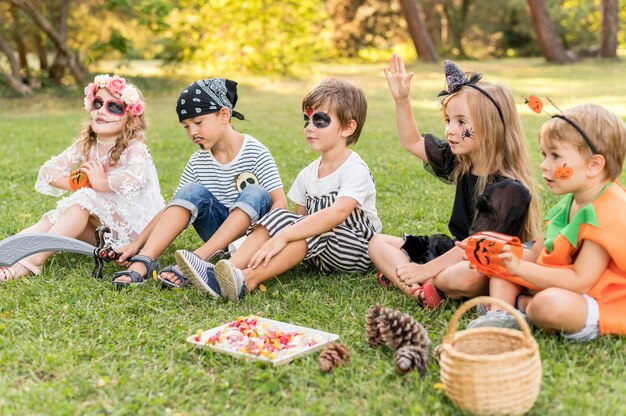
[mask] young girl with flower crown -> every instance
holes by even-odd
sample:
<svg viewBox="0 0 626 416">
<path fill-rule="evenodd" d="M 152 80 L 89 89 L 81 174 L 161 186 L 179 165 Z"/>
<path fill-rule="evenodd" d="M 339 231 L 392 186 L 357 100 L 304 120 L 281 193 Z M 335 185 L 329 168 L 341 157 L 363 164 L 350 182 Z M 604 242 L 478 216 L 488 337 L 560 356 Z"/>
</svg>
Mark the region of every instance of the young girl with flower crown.
<svg viewBox="0 0 626 416">
<path fill-rule="evenodd" d="M 524 241 L 531 241 L 540 231 L 540 214 L 533 177 L 528 159 L 526 142 L 511 92 L 505 85 L 481 81 L 481 74 L 473 74 L 468 78 L 453 62 L 447 61 L 444 66 L 448 89 L 440 93 L 445 123 L 445 142 L 429 134 L 421 134 L 413 117 L 409 94 L 413 73 L 407 73 L 402 58 L 394 54 L 385 73 L 389 87 L 396 104 L 396 120 L 401 145 L 423 161 L 428 171 L 440 179 L 456 185 L 456 193 L 449 226 L 453 239 L 443 235 L 398 237 L 379 234 L 373 237 L 369 245 L 369 254 L 374 264 L 386 278 L 410 296 L 420 299 L 428 308 L 437 308 L 441 302 L 440 292 L 452 298 L 473 297 L 488 292 L 488 277 L 468 267 L 469 263 L 463 259 L 464 249 L 454 246 L 454 241 L 462 241 L 475 232 L 490 230 L 520 237 Z"/>
<path fill-rule="evenodd" d="M 118 248 L 134 240 L 153 217 L 164 205 L 154 164 L 145 142 L 146 121 L 144 114 L 145 104 L 138 89 L 119 76 L 99 75 L 85 89 L 84 107 L 89 111 L 90 118 L 79 138 L 59 155 L 50 159 L 41 167 L 35 186 L 36 190 L 46 195 L 59 196 L 68 191 L 73 193 L 58 201 L 56 208 L 44 214 L 40 221 L 21 233 L 47 233 L 75 238 L 95 244 L 95 229 L 101 225 L 109 227 L 112 232 L 110 242 L 113 248 Z M 0 281 L 15 279 L 31 274 L 39 275 L 41 266 L 52 253 L 46 252 L 29 256 L 8 267 L 0 267 Z"/>
</svg>

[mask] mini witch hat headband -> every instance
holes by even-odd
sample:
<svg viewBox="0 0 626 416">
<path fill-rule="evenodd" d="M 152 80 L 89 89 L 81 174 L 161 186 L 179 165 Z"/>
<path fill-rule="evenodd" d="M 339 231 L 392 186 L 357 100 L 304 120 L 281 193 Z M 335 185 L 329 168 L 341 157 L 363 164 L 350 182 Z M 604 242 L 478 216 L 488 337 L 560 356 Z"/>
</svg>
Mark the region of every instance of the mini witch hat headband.
<svg viewBox="0 0 626 416">
<path fill-rule="evenodd" d="M 532 111 L 538 114 L 542 113 L 542 110 L 552 118 L 558 118 L 564 120 L 577 130 L 578 132 L 583 138 L 591 150 L 594 155 L 600 153 L 587 135 L 581 127 L 571 119 L 565 116 L 560 108 L 547 96 L 546 97 L 547 101 L 561 113 L 553 115 L 544 110 L 543 109 L 543 102 L 537 97 L 532 95 L 526 98 L 525 97 L 525 102 Z"/>
<path fill-rule="evenodd" d="M 486 91 L 475 84 L 482 78 L 482 74 L 472 72 L 467 76 L 462 72 L 458 66 L 449 60 L 444 60 L 444 73 L 446 77 L 447 90 L 442 90 L 438 95 L 438 97 L 450 95 L 456 93 L 464 86 L 470 87 L 480 92 L 490 100 L 494 104 L 503 123 L 505 124 L 502 111 L 496 100 Z"/>
</svg>

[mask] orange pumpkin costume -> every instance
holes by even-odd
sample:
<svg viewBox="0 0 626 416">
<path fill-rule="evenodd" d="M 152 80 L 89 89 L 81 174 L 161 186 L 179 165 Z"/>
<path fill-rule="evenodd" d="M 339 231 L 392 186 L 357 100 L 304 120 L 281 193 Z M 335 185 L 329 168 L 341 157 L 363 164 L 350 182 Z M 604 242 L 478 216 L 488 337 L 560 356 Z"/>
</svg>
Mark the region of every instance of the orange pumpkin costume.
<svg viewBox="0 0 626 416">
<path fill-rule="evenodd" d="M 583 208 L 568 222 L 569 213 L 573 198 L 572 194 L 568 195 L 549 211 L 546 216 L 547 223 L 545 241 L 545 246 L 537 261 L 538 264 L 548 267 L 557 267 L 572 268 L 583 240 L 590 240 L 601 246 L 609 253 L 610 259 L 609 265 L 587 294 L 598 302 L 600 315 L 599 320 L 599 327 L 601 335 L 610 334 L 626 335 L 626 246 L 623 239 L 626 234 L 626 188 L 618 182 L 612 182 L 606 186 L 598 198 L 592 203 Z"/>
</svg>

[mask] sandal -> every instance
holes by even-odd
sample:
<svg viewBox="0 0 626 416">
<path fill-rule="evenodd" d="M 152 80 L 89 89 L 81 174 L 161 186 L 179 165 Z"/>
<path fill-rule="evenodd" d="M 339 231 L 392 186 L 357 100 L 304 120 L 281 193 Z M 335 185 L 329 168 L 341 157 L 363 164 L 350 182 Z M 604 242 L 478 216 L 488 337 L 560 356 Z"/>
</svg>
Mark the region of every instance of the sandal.
<svg viewBox="0 0 626 416">
<path fill-rule="evenodd" d="M 160 283 L 163 288 L 172 288 L 179 289 L 189 285 L 189 281 L 187 277 L 183 273 L 178 266 L 174 265 L 173 266 L 169 266 L 159 271 L 156 279 L 158 283 Z M 173 273 L 180 281 L 179 285 L 169 280 L 162 277 L 160 275 L 165 272 Z"/>
<path fill-rule="evenodd" d="M 16 269 L 13 267 L 16 265 L 10 266 L 0 266 L 0 282 L 5 282 L 11 280 L 16 280 L 29 275 L 37 275 L 41 274 L 41 269 L 37 266 L 32 263 L 25 260 L 20 260 L 15 264 L 18 264 L 28 271 L 26 274 L 20 275 L 18 276 Z"/>
<path fill-rule="evenodd" d="M 443 303 L 443 299 L 440 293 L 432 283 L 426 283 L 421 286 L 417 288 L 413 292 L 413 294 L 417 293 L 421 301 L 423 306 L 430 310 L 436 310 L 441 309 Z"/>
<path fill-rule="evenodd" d="M 118 288 L 141 285 L 147 282 L 150 275 L 156 282 L 156 271 L 159 266 L 158 261 L 154 261 L 146 255 L 136 255 L 127 260 L 131 263 L 140 262 L 144 264 L 147 270 L 146 274 L 142 275 L 136 271 L 132 270 L 128 270 L 117 272 L 112 276 L 112 284 Z M 131 282 L 117 281 L 115 279 L 121 276 L 128 276 L 131 278 Z"/>
<path fill-rule="evenodd" d="M 383 273 L 379 271 L 376 275 L 376 279 L 377 283 L 384 287 L 388 287 L 389 286 L 391 282 L 390 281 Z"/>
<path fill-rule="evenodd" d="M 520 327 L 515 317 L 511 315 L 506 311 L 502 310 L 490 310 L 485 314 L 473 320 L 467 325 L 467 329 L 471 329 L 487 327 L 507 328 L 520 330 Z"/>
</svg>

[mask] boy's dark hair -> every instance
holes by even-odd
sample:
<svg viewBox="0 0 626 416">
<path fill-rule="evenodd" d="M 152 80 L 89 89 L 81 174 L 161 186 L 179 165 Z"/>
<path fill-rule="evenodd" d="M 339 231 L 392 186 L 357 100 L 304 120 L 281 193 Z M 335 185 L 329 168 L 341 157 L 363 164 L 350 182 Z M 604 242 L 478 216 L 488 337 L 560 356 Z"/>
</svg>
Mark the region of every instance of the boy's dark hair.
<svg viewBox="0 0 626 416">
<path fill-rule="evenodd" d="M 347 139 L 347 145 L 351 145 L 357 142 L 365 122 L 367 114 L 367 100 L 364 91 L 356 85 L 345 80 L 334 78 L 328 78 L 317 83 L 309 93 L 304 98 L 302 102 L 302 109 L 304 112 L 308 108 L 318 108 L 322 106 L 326 107 L 337 115 L 340 125 L 344 128 L 351 120 L 355 120 L 357 125 L 355 130 Z"/>
</svg>

